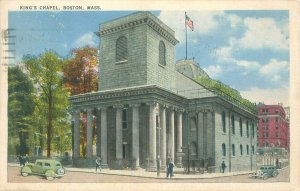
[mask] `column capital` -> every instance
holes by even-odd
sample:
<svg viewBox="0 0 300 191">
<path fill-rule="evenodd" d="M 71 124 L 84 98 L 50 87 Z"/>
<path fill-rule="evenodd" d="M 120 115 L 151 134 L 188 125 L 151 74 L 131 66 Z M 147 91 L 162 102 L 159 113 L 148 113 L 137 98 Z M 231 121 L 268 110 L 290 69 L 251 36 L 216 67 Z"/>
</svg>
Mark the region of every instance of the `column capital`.
<svg viewBox="0 0 300 191">
<path fill-rule="evenodd" d="M 98 111 L 105 110 L 107 109 L 107 106 L 99 106 L 96 108 Z"/>
<path fill-rule="evenodd" d="M 170 107 L 169 106 L 168 104 L 160 103 L 159 106 L 166 109 Z"/>
<path fill-rule="evenodd" d="M 93 111 L 95 109 L 93 108 L 85 108 L 84 111 L 85 112 L 89 113 Z"/>
<path fill-rule="evenodd" d="M 155 106 L 153 107 L 157 106 L 158 103 L 155 101 L 150 101 L 145 103 L 147 104 L 145 105 L 150 106 Z"/>
<path fill-rule="evenodd" d="M 124 105 L 120 103 L 116 103 L 118 104 L 114 104 L 113 107 L 113 108 L 118 109 L 123 109 L 124 107 Z"/>
<path fill-rule="evenodd" d="M 131 107 L 138 107 L 142 104 L 138 103 L 133 103 L 128 105 Z"/>
</svg>

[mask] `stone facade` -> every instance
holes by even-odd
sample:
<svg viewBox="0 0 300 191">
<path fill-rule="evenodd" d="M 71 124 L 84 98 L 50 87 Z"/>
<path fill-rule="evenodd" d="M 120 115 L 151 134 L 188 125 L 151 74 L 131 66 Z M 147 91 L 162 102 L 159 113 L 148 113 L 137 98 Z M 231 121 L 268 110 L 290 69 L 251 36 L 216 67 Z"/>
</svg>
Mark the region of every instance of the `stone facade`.
<svg viewBox="0 0 300 191">
<path fill-rule="evenodd" d="M 102 24 L 99 33 L 101 39 L 100 50 L 100 72 L 99 91 L 70 97 L 73 111 L 74 132 L 73 157 L 74 165 L 79 166 L 93 165 L 96 156 L 101 156 L 103 167 L 118 169 L 129 167 L 133 169 L 142 168 L 155 172 L 157 163 L 160 160 L 163 170 L 169 160 L 173 160 L 177 167 L 186 167 L 188 157 L 194 169 L 205 169 L 210 171 L 219 172 L 223 160 L 227 166 L 226 171 L 255 170 L 256 131 L 254 130 L 257 119 L 255 114 L 228 97 L 221 96 L 197 83 L 188 75 L 183 72 L 179 73 L 176 69 L 175 58 L 175 46 L 178 42 L 174 36 L 174 32 L 149 12 L 139 12 L 134 14 Z M 81 120 L 80 113 L 86 113 L 87 119 L 87 151 L 85 158 L 80 157 L 79 141 Z M 94 119 L 96 130 L 96 144 L 92 141 Z M 95 152 L 91 149 L 94 143 L 97 147 Z M 236 127 L 233 134 L 232 123 Z M 192 64 L 188 59 L 185 64 Z M 240 134 L 240 123 L 243 134 Z M 184 61 L 179 63 L 183 65 Z"/>
</svg>

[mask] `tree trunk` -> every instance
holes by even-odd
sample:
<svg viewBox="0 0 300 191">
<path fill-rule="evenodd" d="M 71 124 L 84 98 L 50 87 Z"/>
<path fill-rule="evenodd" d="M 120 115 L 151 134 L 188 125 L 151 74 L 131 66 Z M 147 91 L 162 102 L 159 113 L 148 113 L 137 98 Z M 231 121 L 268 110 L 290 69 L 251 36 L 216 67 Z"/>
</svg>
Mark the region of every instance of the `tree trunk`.
<svg viewBox="0 0 300 191">
<path fill-rule="evenodd" d="M 48 107 L 48 118 L 47 135 L 47 157 L 50 158 L 51 154 L 51 138 L 52 122 L 52 114 L 53 110 L 52 105 L 52 94 L 51 87 L 50 85 L 49 92 L 49 96 L 48 100 L 49 98 Z"/>
</svg>

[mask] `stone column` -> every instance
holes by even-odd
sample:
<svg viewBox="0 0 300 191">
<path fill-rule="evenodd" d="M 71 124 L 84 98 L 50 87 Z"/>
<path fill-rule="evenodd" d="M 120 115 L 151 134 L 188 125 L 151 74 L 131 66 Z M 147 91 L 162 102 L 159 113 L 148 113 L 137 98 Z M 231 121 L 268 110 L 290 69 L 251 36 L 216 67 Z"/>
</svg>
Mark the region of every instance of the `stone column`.
<svg viewBox="0 0 300 191">
<path fill-rule="evenodd" d="M 181 153 L 182 151 L 182 111 L 178 111 L 177 114 L 177 153 Z M 182 167 L 182 158 L 183 157 L 179 156 L 177 158 L 177 165 L 178 167 Z"/>
<path fill-rule="evenodd" d="M 214 124 L 213 111 L 211 110 L 210 109 L 207 113 L 207 130 L 206 135 L 207 149 L 206 147 L 207 156 L 208 158 L 212 158 L 213 160 L 214 156 L 214 149 L 215 151 L 214 146 Z M 213 165 L 212 163 L 211 165 Z"/>
<path fill-rule="evenodd" d="M 93 142 L 93 129 L 92 125 L 93 119 L 93 110 L 91 109 L 87 109 L 87 129 L 86 127 L 87 133 L 87 139 L 86 150 L 86 154 L 87 158 L 92 158 L 93 150 L 92 144 Z"/>
<path fill-rule="evenodd" d="M 104 108 L 100 108 L 101 112 L 101 157 L 102 167 L 104 168 L 108 168 L 107 157 L 107 109 L 103 107 Z"/>
<path fill-rule="evenodd" d="M 161 106 L 160 109 L 160 122 L 161 134 L 160 149 L 161 167 L 163 170 L 166 166 L 166 140 L 167 142 L 166 135 L 166 111 L 165 107 Z"/>
<path fill-rule="evenodd" d="M 174 162 L 175 153 L 174 136 L 174 110 L 172 109 L 170 110 L 169 125 L 169 156 L 172 160 Z"/>
<path fill-rule="evenodd" d="M 74 126 L 73 139 L 74 141 L 73 150 L 74 148 L 73 153 L 73 159 L 78 159 L 80 156 L 80 112 L 79 110 L 75 110 L 74 112 L 73 110 L 73 117 L 72 115 L 74 122 Z"/>
<path fill-rule="evenodd" d="M 114 108 L 116 108 L 116 162 L 117 168 L 121 168 L 122 167 L 123 151 L 123 144 L 122 125 L 122 113 L 123 105 L 115 105 Z"/>
<path fill-rule="evenodd" d="M 140 104 L 132 104 L 132 112 L 133 110 L 132 117 L 132 151 L 133 167 L 137 169 L 138 167 L 139 169 L 139 108 Z"/>
<path fill-rule="evenodd" d="M 156 103 L 149 103 L 149 155 L 150 163 L 149 170 L 152 171 L 156 171 L 156 116 L 154 112 L 155 111 Z"/>
<path fill-rule="evenodd" d="M 203 133 L 204 128 L 203 113 L 204 112 L 200 111 L 198 113 L 198 125 L 197 130 L 198 134 L 197 138 L 198 138 L 197 144 L 198 148 L 198 158 L 200 159 L 204 159 L 204 155 L 203 150 L 204 152 L 203 144 L 204 146 L 203 142 L 204 138 Z"/>
</svg>

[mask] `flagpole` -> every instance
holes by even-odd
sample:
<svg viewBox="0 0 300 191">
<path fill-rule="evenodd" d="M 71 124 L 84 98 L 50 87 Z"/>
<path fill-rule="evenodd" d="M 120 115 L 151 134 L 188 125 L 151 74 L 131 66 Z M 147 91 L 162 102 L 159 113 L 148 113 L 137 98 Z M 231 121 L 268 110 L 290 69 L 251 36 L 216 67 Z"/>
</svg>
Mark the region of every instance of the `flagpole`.
<svg viewBox="0 0 300 191">
<path fill-rule="evenodd" d="M 185 26 L 186 38 L 186 55 L 185 60 L 187 60 L 187 30 L 186 17 L 186 11 L 185 13 L 185 19 L 184 17 L 185 22 Z"/>
</svg>

